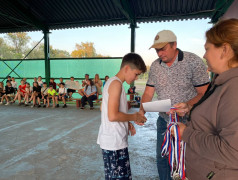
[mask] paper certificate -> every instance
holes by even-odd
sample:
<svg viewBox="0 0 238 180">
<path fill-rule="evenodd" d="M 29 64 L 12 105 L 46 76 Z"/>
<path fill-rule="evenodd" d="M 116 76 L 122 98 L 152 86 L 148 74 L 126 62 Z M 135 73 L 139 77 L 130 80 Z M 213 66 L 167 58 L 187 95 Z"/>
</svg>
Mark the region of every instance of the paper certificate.
<svg viewBox="0 0 238 180">
<path fill-rule="evenodd" d="M 146 112 L 169 112 L 171 107 L 171 101 L 170 99 L 166 99 L 166 100 L 153 101 L 153 102 L 142 103 L 143 107 Z"/>
<path fill-rule="evenodd" d="M 81 89 L 81 87 L 78 81 L 76 81 L 66 80 L 65 83 L 65 87 L 71 89 L 77 90 Z"/>
</svg>

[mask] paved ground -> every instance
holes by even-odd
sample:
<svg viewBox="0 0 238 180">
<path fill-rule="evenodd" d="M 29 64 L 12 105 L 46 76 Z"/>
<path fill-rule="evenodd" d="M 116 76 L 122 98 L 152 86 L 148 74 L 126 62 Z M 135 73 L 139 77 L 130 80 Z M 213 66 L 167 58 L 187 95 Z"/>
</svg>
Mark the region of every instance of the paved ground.
<svg viewBox="0 0 238 180">
<path fill-rule="evenodd" d="M 92 111 L 88 110 L 81 110 L 72 105 L 65 109 L 61 108 L 55 109 L 49 109 L 24 107 L 20 107 L 14 104 L 10 106 L 0 106 L 0 180 L 77 180 L 99 180 L 104 179 L 103 167 L 103 163 L 100 149 L 96 142 L 97 135 L 100 123 L 100 112 L 98 108 Z M 138 180 L 153 180 L 158 179 L 155 160 L 156 127 L 155 124 L 157 114 L 147 114 L 149 119 L 146 125 L 142 127 L 137 127 L 137 134 L 133 137 L 129 137 L 129 147 L 133 179 Z M 136 110 L 134 108 L 131 112 Z"/>
</svg>

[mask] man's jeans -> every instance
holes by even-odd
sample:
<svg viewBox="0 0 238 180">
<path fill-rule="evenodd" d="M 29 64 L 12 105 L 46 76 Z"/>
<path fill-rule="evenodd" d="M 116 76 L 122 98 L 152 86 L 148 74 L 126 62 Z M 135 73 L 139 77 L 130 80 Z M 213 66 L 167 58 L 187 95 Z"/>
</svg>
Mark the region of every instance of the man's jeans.
<svg viewBox="0 0 238 180">
<path fill-rule="evenodd" d="M 170 168 L 168 160 L 166 157 L 162 158 L 161 153 L 161 147 L 164 139 L 164 135 L 167 128 L 167 123 L 164 118 L 163 118 L 159 116 L 157 120 L 157 166 L 160 180 L 172 180 L 170 173 Z"/>
</svg>

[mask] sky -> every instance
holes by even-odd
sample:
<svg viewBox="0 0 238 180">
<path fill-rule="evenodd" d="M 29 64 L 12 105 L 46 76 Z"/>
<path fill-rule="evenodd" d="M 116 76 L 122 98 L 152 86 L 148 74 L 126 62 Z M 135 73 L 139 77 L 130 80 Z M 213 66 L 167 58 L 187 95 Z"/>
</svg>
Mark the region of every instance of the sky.
<svg viewBox="0 0 238 180">
<path fill-rule="evenodd" d="M 181 50 L 186 51 L 192 52 L 196 54 L 202 58 L 204 53 L 205 33 L 208 29 L 212 27 L 212 24 L 209 23 L 210 19 L 202 19 L 198 20 L 172 21 L 165 22 L 147 23 L 140 23 L 136 29 L 136 39 L 135 52 L 141 55 L 148 66 L 157 58 L 157 54 L 155 53 L 154 49 L 148 49 L 153 44 L 154 38 L 159 31 L 164 30 L 171 30 L 176 34 L 177 38 L 177 45 Z M 53 48 L 58 49 L 65 50 L 71 53 L 75 48 L 76 43 L 80 44 L 82 42 L 93 42 L 97 53 L 107 56 L 116 57 L 122 57 L 130 51 L 130 30 L 129 25 L 118 25 L 116 26 L 106 26 L 87 28 L 79 28 L 71 29 L 55 30 L 51 31 L 50 38 L 50 44 Z M 43 36 L 43 32 L 30 32 L 27 34 L 31 37 L 32 41 L 39 41 Z M 4 34 L 0 34 L 0 37 L 4 37 Z"/>
</svg>

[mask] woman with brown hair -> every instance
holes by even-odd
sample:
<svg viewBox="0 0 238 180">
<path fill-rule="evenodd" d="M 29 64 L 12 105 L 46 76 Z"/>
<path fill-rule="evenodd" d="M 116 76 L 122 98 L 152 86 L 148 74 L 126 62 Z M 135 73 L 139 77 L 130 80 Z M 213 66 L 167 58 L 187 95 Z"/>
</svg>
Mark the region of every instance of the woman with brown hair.
<svg viewBox="0 0 238 180">
<path fill-rule="evenodd" d="M 87 84 L 83 93 L 84 93 L 84 95 L 81 100 L 82 105 L 81 109 L 82 109 L 86 108 L 84 107 L 86 103 L 87 100 L 90 106 L 90 110 L 91 110 L 95 109 L 93 107 L 93 101 L 97 99 L 97 95 L 96 94 L 97 92 L 96 87 L 91 79 L 89 79 L 88 81 L 87 79 Z"/>
<path fill-rule="evenodd" d="M 238 114 L 238 62 L 238 19 L 229 19 L 218 23 L 206 32 L 205 54 L 204 57 L 207 62 L 209 71 L 215 73 L 216 75 L 213 81 L 209 86 L 207 91 L 200 101 L 192 107 L 185 103 L 181 103 L 174 105 L 179 110 L 175 111 L 181 116 L 184 116 L 187 112 L 190 116 L 189 121 L 186 125 L 179 123 L 181 139 L 187 143 L 186 154 L 186 178 L 193 180 L 203 180 L 207 179 L 218 180 L 238 180 Z"/>
</svg>

